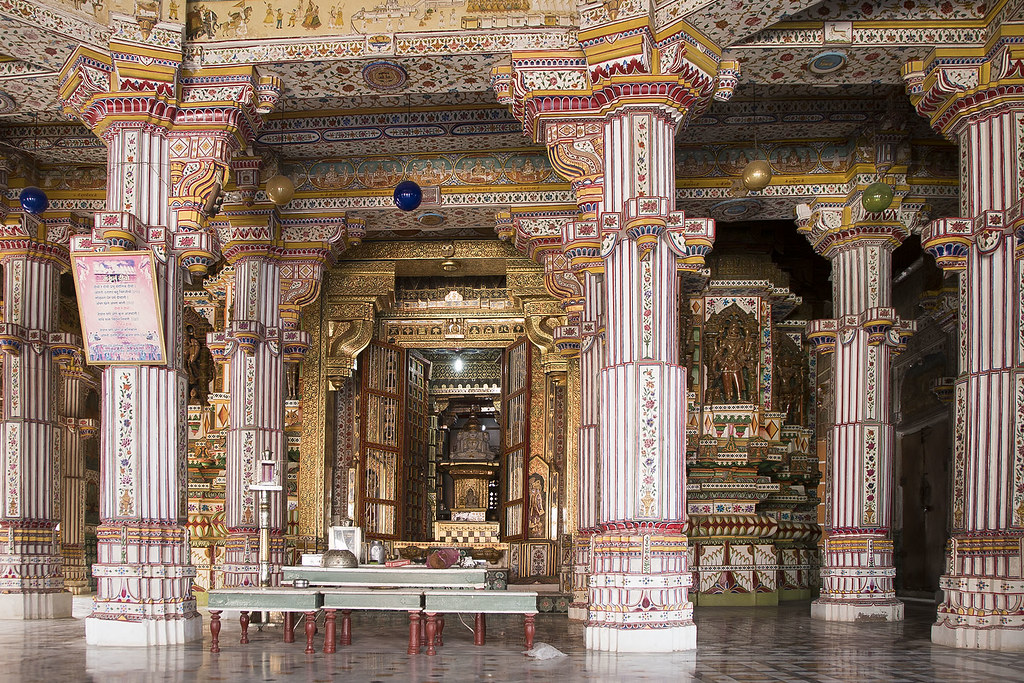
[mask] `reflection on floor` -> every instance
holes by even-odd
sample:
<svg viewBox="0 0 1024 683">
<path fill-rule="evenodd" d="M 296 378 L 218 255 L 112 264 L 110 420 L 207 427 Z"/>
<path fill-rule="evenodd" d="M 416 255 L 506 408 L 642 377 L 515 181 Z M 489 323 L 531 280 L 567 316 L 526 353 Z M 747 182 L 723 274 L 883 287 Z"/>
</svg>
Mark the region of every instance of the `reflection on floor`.
<svg viewBox="0 0 1024 683">
<path fill-rule="evenodd" d="M 155 649 L 85 648 L 83 618 L 89 611 L 88 599 L 75 598 L 75 619 L 45 622 L 0 621 L 0 681 L 126 681 L 355 681 L 362 683 L 381 681 L 504 681 L 705 681 L 709 682 L 800 681 L 955 681 L 963 683 L 1024 680 L 1024 654 L 955 650 L 932 645 L 927 638 L 934 611 L 929 605 L 908 603 L 904 624 L 840 624 L 811 621 L 808 603 L 787 604 L 778 608 L 697 608 L 698 651 L 671 655 L 616 655 L 587 652 L 582 646 L 582 627 L 561 615 L 541 614 L 537 620 L 537 641 L 548 642 L 569 655 L 566 659 L 535 661 L 521 656 L 522 622 L 521 617 L 489 617 L 486 648 L 473 647 L 470 617 L 449 616 L 444 634 L 445 644 L 436 657 L 406 655 L 407 622 L 401 615 L 364 613 L 353 614 L 353 645 L 324 656 L 321 636 L 317 634 L 317 655 L 305 655 L 301 627 L 294 644 L 283 644 L 280 626 L 268 626 L 262 633 L 251 627 L 249 646 L 238 645 L 238 620 L 225 618 L 219 655 L 210 655 L 208 627 L 204 644 Z"/>
</svg>

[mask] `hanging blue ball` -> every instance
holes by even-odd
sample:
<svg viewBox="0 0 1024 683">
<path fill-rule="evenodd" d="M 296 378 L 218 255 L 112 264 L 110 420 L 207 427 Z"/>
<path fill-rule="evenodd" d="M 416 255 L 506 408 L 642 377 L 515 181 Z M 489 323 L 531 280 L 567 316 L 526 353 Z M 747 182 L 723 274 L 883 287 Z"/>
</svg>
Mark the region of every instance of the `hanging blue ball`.
<svg viewBox="0 0 1024 683">
<path fill-rule="evenodd" d="M 395 205 L 400 209 L 404 211 L 412 211 L 419 207 L 422 200 L 422 190 L 416 182 L 410 180 L 406 180 L 399 183 L 395 188 L 393 197 Z"/>
<path fill-rule="evenodd" d="M 24 211 L 30 214 L 42 214 L 48 207 L 48 198 L 45 192 L 39 188 L 34 186 L 30 186 L 23 189 L 19 196 L 20 203 Z"/>
</svg>

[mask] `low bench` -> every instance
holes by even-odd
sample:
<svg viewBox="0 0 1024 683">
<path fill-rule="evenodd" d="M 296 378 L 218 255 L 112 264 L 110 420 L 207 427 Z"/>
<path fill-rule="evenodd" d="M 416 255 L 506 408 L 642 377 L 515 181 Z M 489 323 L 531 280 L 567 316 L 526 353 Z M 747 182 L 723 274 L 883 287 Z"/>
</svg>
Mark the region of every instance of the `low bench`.
<svg viewBox="0 0 1024 683">
<path fill-rule="evenodd" d="M 284 642 L 294 642 L 294 612 L 300 612 L 305 614 L 306 654 L 314 653 L 313 640 L 316 630 L 316 613 L 322 605 L 322 596 L 320 591 L 315 589 L 297 589 L 290 587 L 282 588 L 235 588 L 210 590 L 208 605 L 211 617 L 210 627 L 212 639 L 211 653 L 219 653 L 220 614 L 223 610 L 240 611 L 241 644 L 248 644 L 249 613 L 260 611 L 282 611 L 285 617 L 284 632 Z"/>
<path fill-rule="evenodd" d="M 434 641 L 439 614 L 443 625 L 443 614 L 448 613 L 474 613 L 474 645 L 484 646 L 486 638 L 486 614 L 513 614 L 520 613 L 524 615 L 524 632 L 526 649 L 532 649 L 535 632 L 535 616 L 537 612 L 537 593 L 525 591 L 447 590 L 425 590 L 423 611 L 426 616 L 426 635 L 427 655 L 434 655 L 436 651 Z"/>
<path fill-rule="evenodd" d="M 408 611 L 410 620 L 408 654 L 418 654 L 421 640 L 424 636 L 420 622 L 420 613 L 423 607 L 423 591 L 416 590 L 360 588 L 338 589 L 321 588 L 322 607 L 325 611 L 325 634 L 324 653 L 334 653 L 336 636 L 336 610 L 340 610 L 342 614 L 340 637 L 337 642 L 343 646 L 351 645 L 351 610 L 400 611 Z"/>
<path fill-rule="evenodd" d="M 299 566 L 285 566 L 283 570 L 283 583 L 291 583 L 297 579 L 309 581 L 310 587 L 319 586 L 344 587 L 354 586 L 361 587 L 374 586 L 400 588 L 485 588 L 487 570 L 453 568 L 440 570 L 423 567 L 402 567 L 390 568 L 382 566 L 363 566 L 350 568 Z"/>
</svg>

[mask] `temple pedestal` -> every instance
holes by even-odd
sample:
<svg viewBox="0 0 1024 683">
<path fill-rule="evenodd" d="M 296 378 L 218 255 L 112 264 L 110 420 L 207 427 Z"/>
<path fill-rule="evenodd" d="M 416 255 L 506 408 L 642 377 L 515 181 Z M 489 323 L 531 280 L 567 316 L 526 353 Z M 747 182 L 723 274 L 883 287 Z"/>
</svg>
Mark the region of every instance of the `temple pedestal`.
<svg viewBox="0 0 1024 683">
<path fill-rule="evenodd" d="M 72 594 L 65 591 L 48 593 L 22 593 L 0 594 L 0 619 L 25 620 L 59 618 L 70 618 L 72 614 Z"/>
<path fill-rule="evenodd" d="M 154 619 L 132 622 L 94 618 L 87 618 L 86 623 L 86 641 L 88 645 L 125 646 L 134 647 L 148 647 L 156 645 L 176 645 L 201 640 L 203 636 L 202 628 L 203 620 L 198 613 L 193 612 L 191 616 L 185 616 L 178 618 Z"/>
</svg>

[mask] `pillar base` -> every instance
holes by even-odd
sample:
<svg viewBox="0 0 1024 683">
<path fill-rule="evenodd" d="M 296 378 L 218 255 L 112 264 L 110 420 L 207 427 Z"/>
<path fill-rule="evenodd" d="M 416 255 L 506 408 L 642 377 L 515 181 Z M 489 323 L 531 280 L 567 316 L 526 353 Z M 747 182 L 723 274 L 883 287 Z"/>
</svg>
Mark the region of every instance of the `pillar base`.
<svg viewBox="0 0 1024 683">
<path fill-rule="evenodd" d="M 904 617 L 904 604 L 900 601 L 895 599 L 865 600 L 861 601 L 843 600 L 835 600 L 824 598 L 820 598 L 811 603 L 811 618 L 829 621 L 854 622 L 889 622 L 902 621 Z"/>
<path fill-rule="evenodd" d="M 613 652 L 672 652 L 696 649 L 696 625 L 692 623 L 665 628 L 648 629 L 640 628 L 622 629 L 606 626 L 586 626 L 585 631 L 586 649 Z"/>
<path fill-rule="evenodd" d="M 571 604 L 568 608 L 568 619 L 572 621 L 585 621 L 588 616 L 588 605 L 575 605 Z"/>
<path fill-rule="evenodd" d="M 0 619 L 21 620 L 67 618 L 72 617 L 72 595 L 68 592 L 62 592 L 34 593 L 30 592 L 24 593 L 0 594 Z"/>
<path fill-rule="evenodd" d="M 933 643 L 949 647 L 993 650 L 1000 651 L 1024 652 L 1024 631 L 1014 629 L 966 627 L 962 626 L 958 627 L 952 626 L 945 622 L 939 622 L 932 625 L 931 638 Z"/>
<path fill-rule="evenodd" d="M 699 594 L 691 592 L 690 597 L 694 605 L 699 606 L 777 606 L 779 602 L 779 591 L 770 592 L 725 593 L 715 594 Z"/>
<path fill-rule="evenodd" d="M 192 616 L 174 619 L 147 619 L 139 621 L 123 621 L 90 617 L 86 618 L 86 641 L 88 645 L 111 646 L 146 647 L 158 645 L 176 645 L 201 640 L 203 636 L 203 619 L 196 613 Z"/>
</svg>

